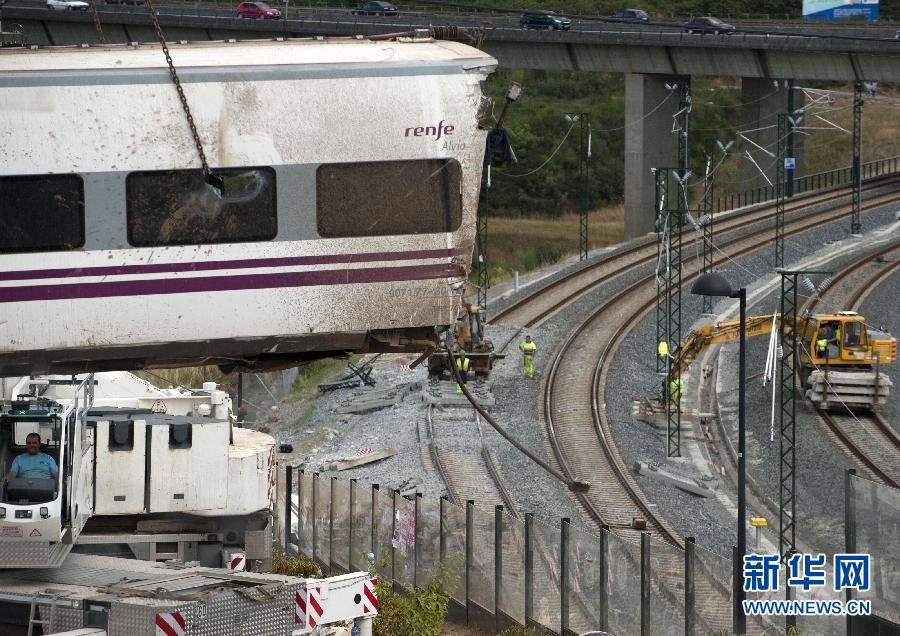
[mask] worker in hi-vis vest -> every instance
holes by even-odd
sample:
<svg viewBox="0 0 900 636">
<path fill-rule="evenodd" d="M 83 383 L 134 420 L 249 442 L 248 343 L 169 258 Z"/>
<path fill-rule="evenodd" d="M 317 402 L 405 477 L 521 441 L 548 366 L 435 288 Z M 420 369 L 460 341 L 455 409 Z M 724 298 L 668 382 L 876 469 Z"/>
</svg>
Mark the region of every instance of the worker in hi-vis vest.
<svg viewBox="0 0 900 636">
<path fill-rule="evenodd" d="M 684 381 L 679 378 L 671 380 L 669 385 L 670 399 L 671 404 L 674 409 L 679 409 L 680 397 L 682 396 L 684 388 Z"/>
<path fill-rule="evenodd" d="M 470 360 L 466 355 L 465 351 L 461 349 L 457 356 L 457 369 L 463 385 L 467 383 Z M 456 389 L 456 393 L 461 394 L 463 393 L 461 385 L 457 382 Z"/>
<path fill-rule="evenodd" d="M 519 348 L 523 354 L 523 364 L 524 372 L 527 377 L 532 378 L 534 371 L 534 365 L 533 361 L 536 350 L 536 345 L 529 334 L 525 336 L 525 341 L 519 344 Z"/>
</svg>

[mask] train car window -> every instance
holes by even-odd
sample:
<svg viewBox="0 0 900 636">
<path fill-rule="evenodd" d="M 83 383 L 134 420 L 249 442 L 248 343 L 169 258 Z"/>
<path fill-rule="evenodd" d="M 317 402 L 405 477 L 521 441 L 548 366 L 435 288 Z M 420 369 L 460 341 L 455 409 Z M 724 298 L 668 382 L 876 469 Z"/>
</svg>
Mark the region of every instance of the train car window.
<svg viewBox="0 0 900 636">
<path fill-rule="evenodd" d="M 59 174 L 0 177 L 0 253 L 73 250 L 83 246 L 85 239 L 84 216 L 84 189 L 82 177 L 75 174 Z"/>
<path fill-rule="evenodd" d="M 274 170 L 268 167 L 213 169 L 212 174 L 222 180 L 224 187 L 221 191 L 206 183 L 200 170 L 150 171 L 129 173 L 126 182 L 128 240 L 131 245 L 141 247 L 259 241 L 272 240 L 277 235 L 276 178 Z"/>
<path fill-rule="evenodd" d="M 438 233 L 454 231 L 460 227 L 462 218 L 461 167 L 457 161 L 450 159 L 325 164 L 318 167 L 316 178 L 317 224 L 319 234 L 326 238 Z"/>
</svg>

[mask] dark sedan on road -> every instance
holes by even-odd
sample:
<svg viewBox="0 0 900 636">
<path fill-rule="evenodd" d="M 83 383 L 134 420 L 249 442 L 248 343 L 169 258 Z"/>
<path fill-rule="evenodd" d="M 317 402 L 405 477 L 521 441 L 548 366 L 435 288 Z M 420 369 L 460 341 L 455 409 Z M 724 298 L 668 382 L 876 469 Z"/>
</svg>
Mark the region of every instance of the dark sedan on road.
<svg viewBox="0 0 900 636">
<path fill-rule="evenodd" d="M 279 9 L 273 8 L 264 2 L 243 2 L 238 5 L 237 10 L 237 14 L 239 18 L 262 19 L 281 19 L 282 15 Z"/>
<path fill-rule="evenodd" d="M 643 22 L 649 20 L 649 16 L 645 11 L 638 9 L 624 9 L 615 13 L 612 17 L 613 18 L 619 21 L 628 22 Z"/>
<path fill-rule="evenodd" d="M 571 24 L 571 19 L 558 15 L 551 11 L 537 12 L 526 13 L 520 18 L 520 27 L 527 29 L 560 30 L 569 31 Z"/>
<path fill-rule="evenodd" d="M 734 26 L 723 22 L 717 18 L 713 17 L 695 17 L 683 24 L 684 31 L 688 33 L 698 33 L 731 34 L 736 30 Z"/>
<path fill-rule="evenodd" d="M 389 2 L 377 1 L 372 2 L 368 2 L 353 10 L 351 13 L 355 15 L 395 16 L 398 16 L 398 8 Z"/>
</svg>

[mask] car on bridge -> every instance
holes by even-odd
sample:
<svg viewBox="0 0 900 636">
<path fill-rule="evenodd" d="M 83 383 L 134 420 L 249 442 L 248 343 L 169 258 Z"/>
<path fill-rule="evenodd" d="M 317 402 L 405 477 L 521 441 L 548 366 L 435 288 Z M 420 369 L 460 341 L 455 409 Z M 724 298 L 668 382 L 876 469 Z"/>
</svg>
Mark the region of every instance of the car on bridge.
<svg viewBox="0 0 900 636">
<path fill-rule="evenodd" d="M 389 2 L 379 1 L 374 1 L 363 4 L 351 12 L 354 15 L 396 16 L 399 14 L 397 7 Z"/>
<path fill-rule="evenodd" d="M 520 26 L 525 29 L 558 30 L 569 31 L 571 24 L 571 19 L 558 15 L 551 11 L 525 13 L 520 20 Z"/>
<path fill-rule="evenodd" d="M 68 10 L 87 11 L 89 7 L 88 3 L 78 0 L 47 0 L 46 5 L 48 9 L 55 10 Z"/>
<path fill-rule="evenodd" d="M 281 19 L 282 15 L 280 10 L 275 8 L 270 7 L 267 3 L 259 1 L 253 2 L 241 2 L 237 7 L 237 14 L 239 18 L 262 19 Z"/>
<path fill-rule="evenodd" d="M 726 23 L 717 18 L 708 16 L 706 17 L 694 17 L 684 23 L 683 27 L 685 32 L 690 33 L 697 33 L 732 34 L 735 30 L 734 26 Z"/>
<path fill-rule="evenodd" d="M 649 16 L 645 11 L 638 9 L 623 9 L 618 11 L 611 17 L 617 21 L 628 22 L 644 22 L 649 20 Z"/>
</svg>

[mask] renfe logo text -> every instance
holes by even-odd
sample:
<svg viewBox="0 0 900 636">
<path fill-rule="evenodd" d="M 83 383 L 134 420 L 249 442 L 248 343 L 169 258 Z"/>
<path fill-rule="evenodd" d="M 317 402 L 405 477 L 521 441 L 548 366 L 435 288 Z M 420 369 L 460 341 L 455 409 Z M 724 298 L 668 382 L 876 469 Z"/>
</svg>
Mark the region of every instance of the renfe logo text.
<svg viewBox="0 0 900 636">
<path fill-rule="evenodd" d="M 453 134 L 455 127 L 451 125 L 446 125 L 442 119 L 437 126 L 422 126 L 405 128 L 405 137 L 414 136 L 414 137 L 425 136 L 434 136 L 437 141 L 444 135 L 444 136 Z"/>
</svg>

